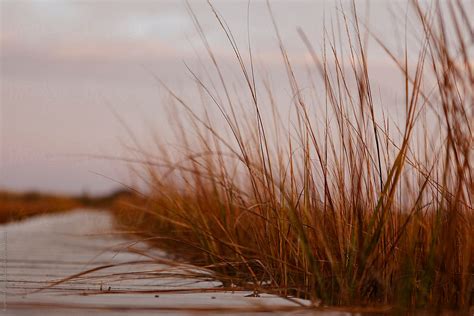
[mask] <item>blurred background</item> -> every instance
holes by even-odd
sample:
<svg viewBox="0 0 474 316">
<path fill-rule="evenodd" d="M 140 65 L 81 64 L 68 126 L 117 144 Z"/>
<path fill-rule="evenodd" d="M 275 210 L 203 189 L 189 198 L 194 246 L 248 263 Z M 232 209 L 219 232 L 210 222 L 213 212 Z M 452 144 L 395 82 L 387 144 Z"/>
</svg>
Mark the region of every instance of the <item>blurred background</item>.
<svg viewBox="0 0 474 316">
<path fill-rule="evenodd" d="M 185 63 L 200 73 L 211 67 L 190 13 L 192 9 L 216 55 L 224 67 L 236 63 L 229 44 L 212 11 L 205 1 L 133 1 L 8 1 L 2 0 L 0 41 L 1 65 L 1 139 L 0 190 L 35 191 L 74 194 L 104 194 L 121 187 L 117 182 L 133 183 L 134 177 L 130 175 L 125 164 L 109 159 L 100 159 L 95 156 L 121 157 L 127 153 L 126 145 L 131 142 L 127 130 L 131 129 L 137 138 L 145 142 L 153 135 L 165 143 L 170 136 L 169 131 L 162 127 L 169 119 L 163 105 L 166 101 L 166 95 L 154 76 L 161 79 L 180 94 L 191 98 L 196 85 L 186 68 Z M 291 102 L 291 94 L 288 88 L 278 91 L 279 84 L 286 80 L 277 42 L 266 1 L 213 1 L 214 5 L 228 24 L 242 50 L 247 54 L 248 36 L 258 68 L 268 75 L 282 102 Z M 351 11 L 351 1 L 343 1 L 339 4 L 329 1 L 271 1 L 272 10 L 293 65 L 307 65 L 309 60 L 307 50 L 297 32 L 298 26 L 304 30 L 317 49 L 321 47 L 325 32 L 324 25 L 336 24 L 336 13 L 339 5 Z M 402 43 L 404 22 L 400 23 L 407 5 L 406 1 L 357 1 L 358 12 L 388 44 Z M 391 65 L 377 45 L 369 45 L 372 75 L 380 75 L 379 86 L 375 91 L 376 97 L 384 96 L 384 102 L 395 102 L 400 96 L 394 95 L 394 78 L 390 74 Z M 238 76 L 230 70 L 225 76 Z M 392 47 L 402 53 L 402 47 Z"/>
</svg>

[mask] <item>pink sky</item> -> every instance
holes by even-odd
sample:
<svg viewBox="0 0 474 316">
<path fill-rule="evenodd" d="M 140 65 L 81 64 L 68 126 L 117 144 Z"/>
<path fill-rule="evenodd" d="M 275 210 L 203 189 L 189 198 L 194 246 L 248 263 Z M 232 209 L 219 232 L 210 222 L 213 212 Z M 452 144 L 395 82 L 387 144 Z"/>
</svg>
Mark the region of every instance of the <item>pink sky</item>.
<svg viewBox="0 0 474 316">
<path fill-rule="evenodd" d="M 183 1 L 1 1 L 1 146 L 0 189 L 56 191 L 68 193 L 102 193 L 117 187 L 116 183 L 95 173 L 99 173 L 118 180 L 127 180 L 126 167 L 114 162 L 86 158 L 79 154 L 88 154 L 117 156 L 123 153 L 122 143 L 126 140 L 126 133 L 113 114 L 111 108 L 124 118 L 137 135 L 144 138 L 149 136 L 149 126 L 158 127 L 168 119 L 160 105 L 165 96 L 151 77 L 152 72 L 185 94 L 193 84 L 182 62 L 193 65 L 197 62 L 195 48 L 199 56 L 203 56 L 202 45 Z M 307 53 L 296 32 L 297 27 L 304 29 L 317 47 L 322 40 L 323 15 L 328 23 L 334 15 L 335 1 L 277 1 L 271 2 L 284 41 L 295 64 L 304 63 Z M 276 39 L 265 2 L 251 1 L 250 30 L 252 46 L 260 64 L 272 73 L 281 67 Z M 191 1 L 191 5 L 216 53 L 222 60 L 231 59 L 230 47 L 206 3 L 202 1 Z M 395 22 L 388 8 L 403 9 L 405 1 L 371 1 L 370 22 L 378 34 L 382 34 L 390 44 L 397 43 L 394 26 Z M 247 1 L 218 1 L 214 3 L 228 23 L 241 47 L 247 46 Z M 380 50 L 372 49 L 371 55 L 378 72 L 383 72 L 385 65 Z M 359 11 L 364 12 L 365 2 L 357 1 Z M 204 58 L 204 68 L 209 61 Z M 161 137 L 167 137 L 165 130 Z"/>
</svg>

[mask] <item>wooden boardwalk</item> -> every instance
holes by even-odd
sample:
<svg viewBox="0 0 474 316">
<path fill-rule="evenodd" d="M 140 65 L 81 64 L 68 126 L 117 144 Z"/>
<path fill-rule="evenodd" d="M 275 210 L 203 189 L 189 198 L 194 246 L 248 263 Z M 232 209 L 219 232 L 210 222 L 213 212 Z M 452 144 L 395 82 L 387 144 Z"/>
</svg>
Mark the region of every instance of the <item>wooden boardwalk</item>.
<svg viewBox="0 0 474 316">
<path fill-rule="evenodd" d="M 194 267 L 183 265 L 178 266 L 168 261 L 164 253 L 154 249 L 149 249 L 145 243 L 131 240 L 113 231 L 113 218 L 107 211 L 75 210 L 63 214 L 42 216 L 11 224 L 0 226 L 0 257 L 1 288 L 8 294 L 0 296 L 0 315 L 44 315 L 47 310 L 47 315 L 100 315 L 134 314 L 141 315 L 153 315 L 160 312 L 168 314 L 227 313 L 239 314 L 243 308 L 253 312 L 257 312 L 275 308 L 290 314 L 308 314 L 292 310 L 299 305 L 278 297 L 266 295 L 257 298 L 245 296 L 251 292 L 222 292 L 219 288 L 220 283 L 212 280 L 208 271 L 200 271 Z M 50 286 L 55 282 L 85 271 L 105 266 L 109 267 Z M 200 274 L 199 280 L 189 277 L 189 274 Z"/>
</svg>

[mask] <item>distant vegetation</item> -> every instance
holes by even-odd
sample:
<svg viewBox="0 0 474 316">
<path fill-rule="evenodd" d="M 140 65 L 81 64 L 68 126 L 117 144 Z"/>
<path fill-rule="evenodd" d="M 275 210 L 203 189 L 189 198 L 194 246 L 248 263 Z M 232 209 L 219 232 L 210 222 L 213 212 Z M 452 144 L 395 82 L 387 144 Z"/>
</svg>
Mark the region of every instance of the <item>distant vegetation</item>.
<svg viewBox="0 0 474 316">
<path fill-rule="evenodd" d="M 44 214 L 61 212 L 71 210 L 75 208 L 85 207 L 90 208 L 119 208 L 120 202 L 130 198 L 134 195 L 130 192 L 125 190 L 120 190 L 104 196 L 92 197 L 85 195 L 75 197 L 71 196 L 51 194 L 47 194 L 36 192 L 28 192 L 24 193 L 0 191 L 0 223 L 4 223 L 12 221 L 21 220 L 28 217 Z"/>
</svg>

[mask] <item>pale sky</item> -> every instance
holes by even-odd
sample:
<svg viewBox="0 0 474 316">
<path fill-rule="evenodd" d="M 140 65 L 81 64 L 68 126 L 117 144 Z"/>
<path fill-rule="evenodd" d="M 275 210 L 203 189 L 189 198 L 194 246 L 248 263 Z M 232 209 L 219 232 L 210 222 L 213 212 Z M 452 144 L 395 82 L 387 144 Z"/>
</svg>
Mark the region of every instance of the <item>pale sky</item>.
<svg viewBox="0 0 474 316">
<path fill-rule="evenodd" d="M 159 128 L 168 119 L 160 104 L 164 98 L 164 94 L 152 77 L 151 72 L 184 94 L 194 85 L 183 63 L 196 66 L 198 62 L 197 53 L 203 60 L 199 67 L 210 65 L 184 1 L 117 1 L 113 0 L 79 1 L 39 1 L 1 0 L 1 56 L 1 144 L 0 189 L 53 191 L 67 193 L 102 193 L 117 187 L 116 183 L 95 173 L 99 173 L 118 180 L 127 180 L 127 168 L 115 162 L 86 158 L 80 154 L 120 156 L 127 138 L 124 129 L 113 112 L 118 113 L 138 136 L 146 138 L 150 126 Z M 335 1 L 270 1 L 283 39 L 291 57 L 296 64 L 304 63 L 307 53 L 295 30 L 300 26 L 318 48 L 323 40 L 323 22 L 330 23 L 335 16 Z M 251 1 L 249 21 L 251 44 L 259 64 L 271 73 L 281 66 L 276 36 L 264 1 Z M 190 5 L 198 18 L 209 41 L 219 58 L 233 60 L 230 47 L 211 10 L 204 1 L 191 1 Z M 403 10 L 406 1 L 374 1 L 370 2 L 370 25 L 391 44 L 399 42 L 394 27 L 396 21 L 389 9 Z M 213 1 L 228 24 L 244 52 L 247 44 L 247 1 Z M 383 74 L 384 66 L 381 51 L 373 48 L 371 58 Z M 365 12 L 366 1 L 357 1 L 360 12 Z"/>
</svg>

